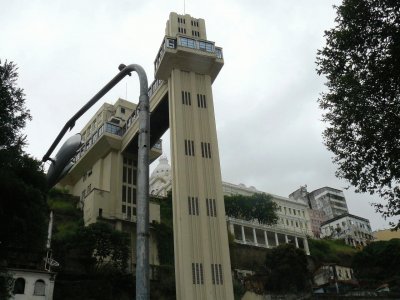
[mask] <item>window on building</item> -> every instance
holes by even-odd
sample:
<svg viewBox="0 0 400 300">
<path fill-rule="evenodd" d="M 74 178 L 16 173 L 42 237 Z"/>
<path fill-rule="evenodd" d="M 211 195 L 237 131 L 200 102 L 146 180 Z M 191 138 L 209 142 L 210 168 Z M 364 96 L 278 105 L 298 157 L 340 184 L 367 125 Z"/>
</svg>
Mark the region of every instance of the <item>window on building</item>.
<svg viewBox="0 0 400 300">
<path fill-rule="evenodd" d="M 24 294 L 25 290 L 25 279 L 23 278 L 17 278 L 14 283 L 13 292 L 13 294 Z"/>
<path fill-rule="evenodd" d="M 102 208 L 99 208 L 99 216 L 101 219 L 103 211 Z"/>
<path fill-rule="evenodd" d="M 34 291 L 33 295 L 38 296 L 45 296 L 45 282 L 42 280 L 40 279 L 36 281 L 34 287 Z"/>
<path fill-rule="evenodd" d="M 181 93 L 182 99 L 182 104 L 191 106 L 191 93 L 186 91 L 182 91 Z"/>
<path fill-rule="evenodd" d="M 222 285 L 223 283 L 222 266 L 221 264 L 211 264 L 212 282 L 214 284 L 218 285 Z"/>
<path fill-rule="evenodd" d="M 206 96 L 203 94 L 197 94 L 197 97 L 198 107 L 203 108 L 207 108 L 206 100 Z"/>
<path fill-rule="evenodd" d="M 216 206 L 216 200 L 214 199 L 208 199 L 207 197 L 206 202 L 207 212 L 207 216 L 217 217 Z"/>
<path fill-rule="evenodd" d="M 192 140 L 186 140 L 184 141 L 185 143 L 185 155 L 192 156 L 196 155 L 195 154 L 194 147 L 194 141 Z"/>
<path fill-rule="evenodd" d="M 210 143 L 201 142 L 201 149 L 202 157 L 207 158 L 211 158 L 211 150 Z"/>
<path fill-rule="evenodd" d="M 199 209 L 198 198 L 196 197 L 190 197 L 189 195 L 188 200 L 188 207 L 189 215 L 199 215 Z"/>
<path fill-rule="evenodd" d="M 192 280 L 193 284 L 204 284 L 204 276 L 203 267 L 201 263 L 192 263 Z"/>
<path fill-rule="evenodd" d="M 121 114 L 125 114 L 125 108 L 121 107 L 120 110 Z"/>
</svg>

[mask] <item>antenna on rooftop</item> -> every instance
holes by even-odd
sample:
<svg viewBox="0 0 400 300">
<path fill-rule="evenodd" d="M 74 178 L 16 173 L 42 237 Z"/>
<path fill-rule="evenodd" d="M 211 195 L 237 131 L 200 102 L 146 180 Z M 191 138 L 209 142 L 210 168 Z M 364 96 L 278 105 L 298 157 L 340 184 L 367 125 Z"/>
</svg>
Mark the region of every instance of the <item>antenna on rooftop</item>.
<svg viewBox="0 0 400 300">
<path fill-rule="evenodd" d="M 186 14 L 185 11 L 185 2 L 187 1 L 183 0 L 184 4 L 184 14 Z"/>
</svg>

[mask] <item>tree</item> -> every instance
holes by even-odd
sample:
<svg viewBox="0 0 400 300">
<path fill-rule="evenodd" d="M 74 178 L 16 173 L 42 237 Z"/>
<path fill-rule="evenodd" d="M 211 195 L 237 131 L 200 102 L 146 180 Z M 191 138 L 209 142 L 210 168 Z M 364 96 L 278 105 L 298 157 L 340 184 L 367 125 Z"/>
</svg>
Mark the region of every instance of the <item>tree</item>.
<svg viewBox="0 0 400 300">
<path fill-rule="evenodd" d="M 252 220 L 256 220 L 263 224 L 274 224 L 277 222 L 278 218 L 276 214 L 277 207 L 276 203 L 272 201 L 272 196 L 263 193 L 259 194 L 254 194 L 250 196 L 237 195 L 229 196 L 224 196 L 225 210 L 226 215 L 231 217 L 244 219 L 249 221 Z"/>
<path fill-rule="evenodd" d="M 126 268 L 129 255 L 129 239 L 127 233 L 115 230 L 108 223 L 102 222 L 97 222 L 81 229 L 74 238 L 72 249 L 79 249 L 82 263 L 88 271 L 108 270 L 114 272 L 124 272 Z"/>
<path fill-rule="evenodd" d="M 288 244 L 284 244 L 272 249 L 267 249 L 266 260 L 266 266 L 269 274 L 266 285 L 267 289 L 276 292 L 303 292 L 308 290 L 311 277 L 307 267 L 307 258 L 304 251 L 295 247 L 294 245 Z"/>
<path fill-rule="evenodd" d="M 400 279 L 400 239 L 393 239 L 389 241 L 378 241 L 370 244 L 361 251 L 356 254 L 353 260 L 353 267 L 355 272 L 356 278 L 377 284 L 381 281 L 386 281 L 395 278 Z"/>
<path fill-rule="evenodd" d="M 326 76 L 328 91 L 321 94 L 319 105 L 325 111 L 323 119 L 328 125 L 323 134 L 326 146 L 335 156 L 332 160 L 339 166 L 336 175 L 347 180 L 356 188 L 356 192 L 366 192 L 377 194 L 388 202 L 384 205 L 375 203 L 375 208 L 385 217 L 400 215 L 400 67 L 400 5 L 399 1 L 383 0 L 379 1 L 367 0 L 345 0 L 337 8 L 336 27 L 325 32 L 326 44 L 317 54 L 317 74 Z M 391 225 L 395 228 L 400 228 L 400 222 Z"/>
<path fill-rule="evenodd" d="M 25 107 L 25 100 L 23 90 L 17 87 L 16 82 L 18 76 L 15 64 L 6 61 L 3 65 L 0 60 L 0 180 L 1 184 L 0 193 L 0 258 L 6 260 L 17 252 L 30 253 L 43 250 L 45 245 L 47 223 L 46 186 L 45 176 L 40 162 L 30 157 L 24 153 L 25 137 L 22 132 L 27 120 L 31 118 L 29 112 Z"/>
<path fill-rule="evenodd" d="M 19 152 L 25 144 L 25 137 L 21 131 L 26 126 L 26 121 L 31 119 L 31 115 L 25 106 L 25 101 L 23 89 L 17 87 L 16 83 L 18 76 L 16 65 L 12 62 L 5 61 L 3 65 L 0 59 L 0 137 L 0 149 L 1 151 L 13 149 Z"/>
</svg>

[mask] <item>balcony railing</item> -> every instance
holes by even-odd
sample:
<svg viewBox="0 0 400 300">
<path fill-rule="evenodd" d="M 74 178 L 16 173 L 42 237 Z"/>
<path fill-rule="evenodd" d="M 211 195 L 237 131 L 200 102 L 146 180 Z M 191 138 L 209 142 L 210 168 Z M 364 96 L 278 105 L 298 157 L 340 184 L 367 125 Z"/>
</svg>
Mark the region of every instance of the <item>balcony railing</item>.
<svg viewBox="0 0 400 300">
<path fill-rule="evenodd" d="M 178 36 L 175 38 L 169 37 L 165 37 L 161 45 L 158 53 L 154 62 L 155 72 L 158 68 L 165 53 L 166 48 L 175 49 L 179 46 L 216 54 L 218 59 L 223 59 L 222 47 L 215 47 L 215 43 L 210 41 L 203 40 L 199 40 L 183 36 Z"/>
<path fill-rule="evenodd" d="M 72 160 L 73 163 L 75 163 L 88 151 L 105 132 L 121 137 L 125 134 L 127 130 L 134 122 L 138 117 L 138 113 L 136 109 L 129 118 L 123 127 L 117 125 L 110 122 L 107 122 L 103 124 L 96 130 L 94 132 L 90 137 L 90 138 L 86 140 L 78 150 L 76 154 Z M 162 141 L 160 139 L 153 147 L 159 150 L 162 150 Z"/>
<path fill-rule="evenodd" d="M 107 122 L 103 124 L 96 130 L 94 132 L 90 137 L 90 138 L 86 140 L 78 150 L 76 155 L 75 156 L 72 160 L 72 162 L 76 163 L 95 143 L 104 133 L 105 132 L 121 137 L 123 134 L 123 128 L 115 124 L 108 122 Z"/>
</svg>

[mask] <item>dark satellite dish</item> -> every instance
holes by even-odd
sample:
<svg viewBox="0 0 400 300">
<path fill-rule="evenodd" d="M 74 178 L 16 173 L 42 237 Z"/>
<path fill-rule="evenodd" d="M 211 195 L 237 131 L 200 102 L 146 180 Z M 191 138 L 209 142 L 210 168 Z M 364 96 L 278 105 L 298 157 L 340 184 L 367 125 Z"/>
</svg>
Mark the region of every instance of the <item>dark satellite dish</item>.
<svg viewBox="0 0 400 300">
<path fill-rule="evenodd" d="M 51 164 L 47 173 L 47 179 L 48 187 L 51 188 L 68 173 L 68 171 L 72 168 L 73 164 L 71 160 L 74 156 L 81 145 L 81 134 L 76 134 L 68 139 L 63 145 L 58 152 L 55 158 L 53 159 Z"/>
</svg>

